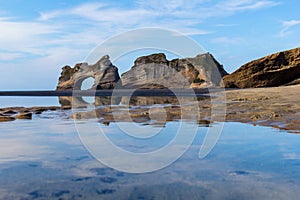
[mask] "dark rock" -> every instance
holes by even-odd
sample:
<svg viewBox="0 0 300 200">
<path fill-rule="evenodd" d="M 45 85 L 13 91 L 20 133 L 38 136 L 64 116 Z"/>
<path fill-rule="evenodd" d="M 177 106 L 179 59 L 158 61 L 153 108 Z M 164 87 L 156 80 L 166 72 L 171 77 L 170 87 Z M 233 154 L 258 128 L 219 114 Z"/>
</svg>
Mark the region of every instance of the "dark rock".
<svg viewBox="0 0 300 200">
<path fill-rule="evenodd" d="M 151 63 L 164 64 L 168 64 L 169 62 L 166 58 L 165 54 L 161 53 L 157 53 L 159 54 L 153 54 L 146 56 L 142 56 L 138 58 L 134 61 L 134 67 L 137 66 Z"/>
<path fill-rule="evenodd" d="M 4 122 L 13 121 L 16 119 L 14 118 L 9 116 L 5 116 L 0 114 L 0 122 Z"/>
<path fill-rule="evenodd" d="M 28 112 L 29 113 L 20 113 L 14 117 L 18 118 L 16 119 L 32 119 L 32 113 Z"/>
<path fill-rule="evenodd" d="M 290 50 L 273 54 L 248 63 L 239 68 L 238 70 L 231 74 L 224 77 L 223 79 L 225 87 L 230 88 L 246 88 L 269 87 L 298 84 L 300 83 L 300 48 L 297 48 Z"/>
<path fill-rule="evenodd" d="M 3 112 L 2 113 L 2 114 L 7 115 L 12 115 L 17 114 L 17 112 L 13 110 L 7 110 Z"/>
</svg>

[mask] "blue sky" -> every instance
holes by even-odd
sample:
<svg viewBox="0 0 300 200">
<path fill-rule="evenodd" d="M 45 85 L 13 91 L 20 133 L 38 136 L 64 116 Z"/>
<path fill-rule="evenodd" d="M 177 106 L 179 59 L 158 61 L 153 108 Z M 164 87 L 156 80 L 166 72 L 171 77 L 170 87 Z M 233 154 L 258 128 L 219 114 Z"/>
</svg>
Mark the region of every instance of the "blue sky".
<svg viewBox="0 0 300 200">
<path fill-rule="evenodd" d="M 285 1 L 281 0 L 191 0 L 187 1 L 177 0 L 166 1 L 152 0 L 120 1 L 116 2 L 106 1 L 91 1 L 75 0 L 65 1 L 12 0 L 1 2 L 0 7 L 0 90 L 51 89 L 55 88 L 61 67 L 67 64 L 72 65 L 78 62 L 82 62 L 95 47 L 111 37 L 124 32 L 139 28 L 148 27 L 165 28 L 177 31 L 193 39 L 216 57 L 224 66 L 228 72 L 232 72 L 245 63 L 252 60 L 275 52 L 293 48 L 300 46 L 300 16 L 299 11 L 300 3 L 296 0 Z M 126 66 L 120 66 L 121 73 L 127 70 L 132 65 Z"/>
</svg>

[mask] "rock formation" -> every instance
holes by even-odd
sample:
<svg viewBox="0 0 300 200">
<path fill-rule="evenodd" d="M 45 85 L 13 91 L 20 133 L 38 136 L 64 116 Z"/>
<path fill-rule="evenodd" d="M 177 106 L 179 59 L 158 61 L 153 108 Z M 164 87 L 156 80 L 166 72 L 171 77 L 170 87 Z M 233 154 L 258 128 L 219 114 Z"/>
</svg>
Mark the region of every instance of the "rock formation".
<svg viewBox="0 0 300 200">
<path fill-rule="evenodd" d="M 66 66 L 62 68 L 61 76 L 60 76 L 58 84 L 56 90 L 81 90 L 82 85 L 83 81 L 89 78 L 94 78 L 94 85 L 89 89 L 113 89 L 118 85 L 122 86 L 121 82 L 120 77 L 118 73 L 118 68 L 112 64 L 110 60 L 108 55 L 105 55 L 96 63 L 92 65 L 88 65 L 88 63 L 82 63 L 76 64 L 73 68 L 69 66 Z M 62 106 L 70 106 L 72 101 L 72 97 L 59 97 L 59 101 Z M 79 96 L 76 100 L 77 104 L 81 103 L 79 102 L 85 103 Z"/>
<path fill-rule="evenodd" d="M 221 83 L 222 77 L 228 73 L 223 69 L 223 66 L 218 63 L 211 54 L 207 53 L 198 55 L 194 58 L 174 59 L 170 61 L 166 59 L 165 54 L 159 53 L 140 57 L 135 60 L 134 65 L 130 70 L 122 74 L 121 79 L 124 87 L 129 88 L 176 88 L 191 88 L 189 87 L 198 88 L 204 87 L 219 86 Z"/>
<path fill-rule="evenodd" d="M 224 77 L 223 79 L 225 87 L 230 88 L 236 88 L 269 87 L 298 84 L 300 83 L 300 48 L 297 48 L 290 50 L 273 54 L 248 63 L 239 68 L 238 70 L 231 74 Z"/>
<path fill-rule="evenodd" d="M 194 58 L 190 58 L 167 60 L 165 54 L 161 53 L 140 57 L 135 60 L 134 65 L 130 70 L 122 74 L 121 81 L 118 73 L 118 69 L 110 62 L 108 55 L 102 57 L 96 64 L 90 65 L 84 63 L 76 64 L 74 67 L 66 66 L 62 68 L 62 72 L 57 86 L 57 90 L 81 90 L 82 84 L 84 80 L 91 77 L 94 78 L 94 83 L 91 89 L 112 89 L 116 87 L 149 89 L 170 88 L 197 88 L 219 86 L 222 84 L 222 77 L 227 74 L 222 65 L 217 62 L 211 54 L 207 53 L 198 55 Z M 79 97 L 75 99 L 71 97 L 60 97 L 59 100 L 61 105 L 69 107 L 73 101 L 73 103 L 82 107 L 85 102 L 82 98 Z M 95 97 L 95 105 L 111 104 L 111 98 Z M 112 99 L 118 103 L 121 99 Z"/>
<path fill-rule="evenodd" d="M 57 90 L 71 90 L 75 89 L 80 90 L 82 85 L 82 82 L 86 79 L 90 77 L 94 79 L 94 83 L 91 89 L 111 89 L 115 88 L 118 83 L 120 79 L 118 72 L 118 68 L 113 65 L 110 61 L 108 55 L 105 55 L 96 63 L 92 65 L 88 65 L 87 63 L 82 63 L 76 64 L 73 69 L 69 66 L 62 67 L 62 71 L 57 88 Z"/>
</svg>

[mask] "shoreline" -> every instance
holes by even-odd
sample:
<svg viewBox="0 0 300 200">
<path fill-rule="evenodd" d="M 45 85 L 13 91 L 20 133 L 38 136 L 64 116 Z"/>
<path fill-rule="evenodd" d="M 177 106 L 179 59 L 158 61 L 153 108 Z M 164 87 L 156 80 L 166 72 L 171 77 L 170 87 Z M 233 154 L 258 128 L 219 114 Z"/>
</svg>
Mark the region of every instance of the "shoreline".
<svg viewBox="0 0 300 200">
<path fill-rule="evenodd" d="M 300 133 L 300 85 L 296 85 L 292 86 L 287 86 L 264 88 L 241 89 L 227 90 L 223 92 L 217 91 L 215 93 L 217 97 L 219 94 L 226 95 L 226 102 L 223 102 L 221 106 L 226 105 L 226 117 L 225 122 L 238 122 L 252 124 L 254 125 L 267 126 L 294 133 Z M 16 115 L 26 113 L 39 114 L 48 110 L 58 110 L 71 109 L 71 107 L 48 106 L 44 107 L 32 107 L 28 108 L 20 107 L 16 107 L 0 108 L 0 121 L 12 121 L 16 119 Z M 199 102 L 199 106 L 201 113 L 201 119 L 199 119 L 199 125 L 203 122 L 206 124 L 213 123 L 211 113 L 211 103 L 207 98 Z M 180 107 L 175 104 L 172 106 L 166 106 L 165 109 L 169 116 L 166 121 L 179 120 L 181 114 Z M 135 111 L 131 116 L 139 122 L 143 122 L 149 120 L 149 113 L 147 113 L 147 109 L 142 107 L 135 107 Z M 97 116 L 104 116 L 104 123 L 114 122 L 114 118 L 111 114 L 112 110 L 108 104 L 105 108 L 97 109 Z M 75 113 L 69 118 L 75 118 L 77 119 L 90 117 L 88 113 L 81 112 L 80 114 Z M 124 106 L 114 106 L 114 109 L 119 110 L 124 109 Z M 126 116 L 122 117 L 126 120 Z M 202 92 L 201 95 L 205 95 Z"/>
<path fill-rule="evenodd" d="M 45 97 L 58 96 L 56 97 L 65 96 L 76 96 L 80 97 L 85 96 L 104 96 L 102 97 L 116 96 L 120 97 L 125 96 L 150 96 L 148 97 L 155 96 L 184 96 L 188 95 L 189 96 L 194 94 L 197 96 L 201 96 L 212 92 L 216 92 L 221 91 L 226 89 L 222 88 L 212 88 L 206 89 L 208 88 L 198 89 L 187 89 L 175 88 L 173 89 L 117 89 L 109 90 L 111 89 L 103 90 L 92 90 L 94 89 L 88 90 L 52 90 L 30 91 L 0 91 L 0 97 L 3 96 L 30 96 L 35 97 L 33 96 L 39 97 L 43 96 Z"/>
</svg>

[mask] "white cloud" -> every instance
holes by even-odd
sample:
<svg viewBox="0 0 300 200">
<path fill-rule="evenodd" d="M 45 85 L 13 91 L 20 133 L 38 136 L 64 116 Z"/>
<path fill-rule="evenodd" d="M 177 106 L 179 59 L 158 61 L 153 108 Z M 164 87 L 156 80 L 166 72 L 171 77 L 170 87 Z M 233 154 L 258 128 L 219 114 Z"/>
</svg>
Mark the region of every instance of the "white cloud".
<svg viewBox="0 0 300 200">
<path fill-rule="evenodd" d="M 253 0 L 228 0 L 230 1 L 226 1 L 219 4 L 218 7 L 224 11 L 237 12 L 251 10 L 255 10 L 278 5 L 279 3 L 274 1 L 264 0 L 257 1 Z"/>
<path fill-rule="evenodd" d="M 290 20 L 286 21 L 283 21 L 282 24 L 282 28 L 279 34 L 277 35 L 280 37 L 285 37 L 292 33 L 292 32 L 289 30 L 293 27 L 300 24 L 300 20 Z"/>
<path fill-rule="evenodd" d="M 232 27 L 240 25 L 238 24 L 217 24 L 214 26 L 219 27 Z"/>
<path fill-rule="evenodd" d="M 204 20 L 211 17 L 220 17 L 233 15 L 240 12 L 251 10 L 258 10 L 264 8 L 272 7 L 278 5 L 279 3 L 275 1 L 267 0 L 228 0 L 214 3 L 208 0 L 192 0 L 190 1 L 174 0 L 172 4 L 168 1 L 154 0 L 150 1 L 146 0 L 140 0 L 138 5 L 144 8 L 146 8 L 163 16 L 169 16 L 181 18 L 187 18 L 194 21 L 199 23 L 199 20 Z"/>
<path fill-rule="evenodd" d="M 215 31 L 202 29 L 199 25 L 203 20 L 212 17 L 220 17 L 229 15 L 248 10 L 254 10 L 277 5 L 277 2 L 269 0 L 228 0 L 213 4 L 208 0 L 192 0 L 188 1 L 180 0 L 165 1 L 157 0 L 150 1 L 146 0 L 138 0 L 132 8 L 117 7 L 112 4 L 98 3 L 86 3 L 69 8 L 61 9 L 45 12 L 41 12 L 38 19 L 30 21 L 18 21 L 8 18 L 0 17 L 0 25 L 1 29 L 0 40 L 1 49 L 11 52 L 31 53 L 43 55 L 51 46 L 59 46 L 73 48 L 75 46 L 83 48 L 89 48 L 94 45 L 115 34 L 142 27 L 161 27 L 175 30 L 187 35 L 200 35 L 209 34 Z M 287 30 L 291 25 L 285 25 Z"/>
<path fill-rule="evenodd" d="M 245 40 L 241 38 L 237 37 L 236 38 L 222 37 L 217 37 L 219 38 L 215 38 L 211 40 L 212 43 L 220 45 L 240 45 L 245 43 Z"/>
<path fill-rule="evenodd" d="M 20 53 L 4 52 L 0 52 L 0 62 L 3 61 L 8 61 L 17 59 L 23 57 L 24 55 Z"/>
<path fill-rule="evenodd" d="M 66 17 L 74 17 L 76 16 L 102 28 L 111 30 L 115 28 L 115 32 L 138 28 L 139 27 L 155 27 L 174 28 L 179 31 L 186 29 L 194 28 L 205 19 L 212 17 L 221 17 L 230 15 L 249 10 L 256 10 L 277 5 L 277 2 L 268 0 L 228 0 L 213 4 L 208 0 L 189 0 L 191 1 L 177 0 L 168 1 L 154 0 L 150 1 L 146 0 L 138 0 L 135 5 L 129 9 L 128 8 L 116 7 L 107 4 L 97 3 L 87 3 L 67 9 L 56 10 L 48 12 L 41 12 L 39 20 L 44 21 L 59 19 L 63 17 L 67 21 Z M 204 32 L 202 29 L 202 35 Z"/>
<path fill-rule="evenodd" d="M 256 10 L 273 6 L 278 5 L 277 1 L 265 0 L 225 0 L 218 3 L 214 3 L 209 0 L 192 0 L 188 1 L 180 0 L 163 1 L 159 0 L 139 0 L 129 8 L 117 6 L 113 3 L 85 3 L 71 7 L 49 11 L 41 12 L 39 17 L 30 21 L 18 20 L 14 18 L 7 17 L 7 13 L 0 13 L 0 25 L 1 29 L 0 40 L 0 60 L 8 61 L 20 58 L 23 56 L 29 56 L 23 64 L 31 67 L 26 67 L 27 71 L 23 70 L 21 65 L 11 64 L 23 77 L 23 73 L 31 73 L 37 69 L 42 73 L 43 69 L 45 74 L 51 69 L 56 70 L 65 64 L 74 64 L 74 62 L 80 62 L 89 52 L 93 48 L 106 39 L 122 32 L 143 27 L 159 27 L 178 31 L 186 35 L 203 35 L 212 34 L 215 30 L 207 30 L 200 25 L 203 21 L 213 17 L 223 17 L 250 10 Z M 6 81 L 3 72 L 0 78 L 3 84 Z M 226 38 L 217 39 L 228 43 L 230 39 Z M 231 42 L 240 42 L 231 38 Z"/>
<path fill-rule="evenodd" d="M 36 48 L 42 45 L 47 41 L 42 38 L 43 35 L 47 35 L 51 34 L 58 33 L 58 27 L 54 25 L 49 25 L 33 22 L 19 22 L 7 20 L 2 18 L 0 21 L 1 32 L 0 37 L 0 49 L 3 49 L 7 51 L 15 51 L 32 53 L 36 53 Z"/>
</svg>

